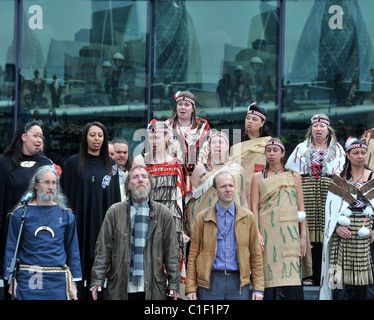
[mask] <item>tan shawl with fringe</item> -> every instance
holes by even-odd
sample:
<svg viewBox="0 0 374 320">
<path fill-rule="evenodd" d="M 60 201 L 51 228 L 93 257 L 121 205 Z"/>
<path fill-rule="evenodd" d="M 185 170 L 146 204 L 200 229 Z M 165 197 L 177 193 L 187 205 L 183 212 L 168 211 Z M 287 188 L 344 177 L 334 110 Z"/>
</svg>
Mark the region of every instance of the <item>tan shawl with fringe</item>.
<svg viewBox="0 0 374 320">
<path fill-rule="evenodd" d="M 266 288 L 284 286 L 301 285 L 301 278 L 311 275 L 310 247 L 308 235 L 307 236 L 307 257 L 300 262 L 300 235 L 297 211 L 298 199 L 295 187 L 294 172 L 287 171 L 280 174 L 274 175 L 262 180 L 260 184 L 259 223 L 260 231 L 263 237 L 265 244 L 265 249 L 263 253 L 265 286 Z"/>
<path fill-rule="evenodd" d="M 263 137 L 252 140 L 248 140 L 237 144 L 231 147 L 230 153 L 230 157 L 229 161 L 233 163 L 237 163 L 241 165 L 245 173 L 246 177 L 246 189 L 248 205 L 250 210 L 250 200 L 251 184 L 253 173 L 257 171 L 261 171 L 264 167 L 266 163 L 265 152 L 265 146 L 267 141 L 271 139 L 271 137 Z"/>
</svg>

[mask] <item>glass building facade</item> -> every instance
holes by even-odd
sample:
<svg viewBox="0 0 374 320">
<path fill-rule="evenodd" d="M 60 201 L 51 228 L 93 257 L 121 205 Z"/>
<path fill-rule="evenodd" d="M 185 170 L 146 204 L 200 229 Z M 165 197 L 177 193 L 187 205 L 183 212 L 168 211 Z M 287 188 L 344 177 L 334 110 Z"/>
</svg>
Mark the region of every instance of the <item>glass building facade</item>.
<svg viewBox="0 0 374 320">
<path fill-rule="evenodd" d="M 328 115 L 342 143 L 349 135 L 360 136 L 364 130 L 374 127 L 374 52 L 374 0 L 360 0 L 324 1 L 319 0 L 255 1 L 172 0 L 132 1 L 94 0 L 1 0 L 0 5 L 0 35 L 3 43 L 0 49 L 0 154 L 4 151 L 18 125 L 35 118 L 42 122 L 45 139 L 44 153 L 60 166 L 70 155 L 78 152 L 81 130 L 86 123 L 96 120 L 100 121 L 107 127 L 110 138 L 121 137 L 129 141 L 132 155 L 138 154 L 143 147 L 144 130 L 151 119 L 165 120 L 172 115 L 175 91 L 189 90 L 195 94 L 197 103 L 197 115 L 208 120 L 212 128 L 229 130 L 233 143 L 238 142 L 249 102 L 256 101 L 268 111 L 268 125 L 275 136 L 280 136 L 286 142 L 288 153 L 303 140 L 313 114 L 324 113 Z"/>
</svg>

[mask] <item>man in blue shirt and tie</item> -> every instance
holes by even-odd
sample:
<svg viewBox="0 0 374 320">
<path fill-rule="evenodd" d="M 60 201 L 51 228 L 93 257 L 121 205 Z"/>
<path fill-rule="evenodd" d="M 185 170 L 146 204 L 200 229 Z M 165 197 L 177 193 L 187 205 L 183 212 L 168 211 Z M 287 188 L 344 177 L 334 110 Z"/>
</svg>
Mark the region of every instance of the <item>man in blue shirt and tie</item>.
<svg viewBox="0 0 374 320">
<path fill-rule="evenodd" d="M 262 300 L 264 287 L 263 268 L 263 262 L 259 242 L 257 228 L 253 213 L 233 201 L 236 190 L 234 178 L 228 171 L 218 172 L 213 181 L 213 190 L 218 199 L 216 205 L 197 214 L 191 245 L 188 263 L 186 285 L 187 298 L 191 300 L 199 299 L 204 300 L 250 300 L 250 284 L 252 279 L 253 285 L 252 300 Z"/>
</svg>

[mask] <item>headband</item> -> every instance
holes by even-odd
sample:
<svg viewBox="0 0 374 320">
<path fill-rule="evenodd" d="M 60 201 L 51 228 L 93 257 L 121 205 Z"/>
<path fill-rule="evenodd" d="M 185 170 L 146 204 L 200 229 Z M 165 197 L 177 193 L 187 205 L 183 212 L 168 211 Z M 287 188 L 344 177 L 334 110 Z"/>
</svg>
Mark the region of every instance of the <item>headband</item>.
<svg viewBox="0 0 374 320">
<path fill-rule="evenodd" d="M 254 102 L 248 106 L 248 109 L 247 114 L 253 114 L 258 116 L 264 120 L 265 122 L 266 120 L 266 115 L 258 111 L 254 110 L 251 109 L 252 106 L 257 106 L 257 104 L 258 103 Z"/>
<path fill-rule="evenodd" d="M 176 101 L 176 102 L 183 101 L 187 101 L 194 105 L 195 105 L 195 100 L 194 100 L 191 98 L 184 96 L 177 96 L 181 93 L 180 92 L 179 90 L 174 96 L 174 97 Z"/>
<path fill-rule="evenodd" d="M 283 144 L 277 141 L 273 140 L 272 141 L 268 141 L 265 145 L 265 149 L 268 146 L 279 146 L 284 152 L 285 150 L 285 148 Z"/>
<path fill-rule="evenodd" d="M 330 126 L 330 124 L 329 120 L 321 118 L 317 115 L 314 115 L 311 119 L 311 124 L 313 124 L 317 122 L 320 122 L 326 124 L 328 126 Z"/>
<path fill-rule="evenodd" d="M 158 120 L 154 119 L 148 124 L 147 131 L 147 132 L 152 133 L 159 133 L 159 132 L 163 133 L 167 133 L 169 132 L 168 128 L 163 127 L 159 127 L 157 126 L 153 128 L 150 128 L 150 126 Z"/>
<path fill-rule="evenodd" d="M 215 132 L 210 136 L 209 141 L 210 143 L 211 141 L 214 137 L 222 137 L 227 143 L 228 145 L 229 143 L 229 141 L 227 136 L 225 136 L 227 135 L 223 133 L 220 131 L 216 131 L 218 132 Z"/>
<path fill-rule="evenodd" d="M 349 137 L 346 142 L 345 145 L 346 152 L 347 152 L 352 149 L 357 148 L 363 148 L 367 150 L 368 148 L 366 144 L 364 144 L 357 139 L 358 138 Z"/>
</svg>

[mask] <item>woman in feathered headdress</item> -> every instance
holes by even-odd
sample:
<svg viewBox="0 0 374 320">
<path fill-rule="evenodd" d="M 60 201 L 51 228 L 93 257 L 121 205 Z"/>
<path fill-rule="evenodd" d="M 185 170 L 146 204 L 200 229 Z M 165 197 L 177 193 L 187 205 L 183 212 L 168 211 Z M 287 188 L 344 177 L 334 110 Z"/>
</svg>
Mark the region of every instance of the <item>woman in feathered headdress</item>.
<svg viewBox="0 0 374 320">
<path fill-rule="evenodd" d="M 355 300 L 374 299 L 374 267 L 371 252 L 374 239 L 373 225 L 374 219 L 374 186 L 373 171 L 367 168 L 365 164 L 367 149 L 366 144 L 361 140 L 350 137 L 345 144 L 346 156 L 346 161 L 342 172 L 333 176 L 328 192 L 325 209 L 325 233 L 323 247 L 323 251 L 320 298 L 322 300 L 334 299 L 339 300 Z"/>
</svg>

